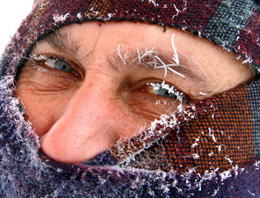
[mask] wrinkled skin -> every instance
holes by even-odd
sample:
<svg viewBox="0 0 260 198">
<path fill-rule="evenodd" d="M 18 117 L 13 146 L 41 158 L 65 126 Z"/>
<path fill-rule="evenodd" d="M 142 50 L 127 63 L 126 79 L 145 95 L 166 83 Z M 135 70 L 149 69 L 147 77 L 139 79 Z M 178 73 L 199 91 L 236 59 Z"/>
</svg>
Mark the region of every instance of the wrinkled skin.
<svg viewBox="0 0 260 198">
<path fill-rule="evenodd" d="M 82 162 L 91 158 L 115 144 L 117 140 L 130 138 L 138 134 L 142 127 L 149 127 L 150 123 L 161 115 L 174 112 L 180 103 L 184 105 L 213 96 L 247 81 L 253 77 L 253 73 L 248 65 L 244 65 L 237 60 L 235 56 L 214 45 L 208 41 L 168 27 L 166 32 L 159 26 L 126 22 L 99 24 L 95 22 L 76 24 L 65 27 L 58 32 L 58 36 L 52 36 L 39 42 L 35 47 L 30 58 L 24 67 L 19 77 L 16 96 L 20 98 L 25 107 L 28 118 L 39 137 L 42 149 L 48 156 L 58 161 L 69 163 Z M 154 49 L 153 55 L 158 55 L 167 64 L 174 62 L 172 57 L 176 57 L 171 39 L 174 33 L 174 42 L 180 61 L 180 66 L 173 67 L 178 73 L 168 71 L 165 76 L 165 69 L 152 69 L 139 62 L 138 53 Z M 183 100 L 165 95 L 160 95 L 150 83 L 161 83 L 164 81 L 177 89 L 179 93 L 183 93 Z M 64 70 L 51 68 L 47 60 L 54 57 L 59 57 L 69 67 Z M 58 41 L 57 37 L 63 41 L 62 46 Z M 148 56 L 146 63 L 150 61 Z"/>
</svg>

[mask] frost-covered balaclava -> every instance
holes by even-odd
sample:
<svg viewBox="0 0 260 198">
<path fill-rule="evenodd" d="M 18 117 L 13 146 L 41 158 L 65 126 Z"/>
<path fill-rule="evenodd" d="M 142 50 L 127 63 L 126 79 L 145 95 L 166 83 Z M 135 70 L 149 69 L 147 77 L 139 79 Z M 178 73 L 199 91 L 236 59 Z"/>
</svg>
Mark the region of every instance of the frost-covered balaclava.
<svg viewBox="0 0 260 198">
<path fill-rule="evenodd" d="M 260 197 L 260 192 L 260 155 L 260 82 L 257 77 L 260 70 L 260 5 L 255 1 L 249 0 L 98 0 L 39 0 L 35 2 L 32 13 L 25 19 L 6 50 L 1 60 L 0 103 L 0 197 L 136 197 Z M 191 106 L 184 109 L 180 108 L 170 116 L 162 116 L 161 120 L 154 122 L 149 129 L 142 132 L 137 136 L 125 142 L 121 142 L 87 162 L 80 164 L 72 165 L 55 162 L 44 155 L 41 151 L 37 136 L 31 128 L 29 123 L 24 120 L 24 111 L 17 99 L 13 97 L 15 89 L 15 80 L 18 76 L 17 73 L 24 63 L 35 43 L 49 33 L 71 23 L 82 23 L 88 21 L 127 21 L 149 23 L 153 25 L 160 25 L 166 28 L 171 27 L 190 32 L 200 37 L 205 38 L 233 53 L 245 63 L 249 63 L 257 75 L 255 79 L 250 82 Z"/>
</svg>

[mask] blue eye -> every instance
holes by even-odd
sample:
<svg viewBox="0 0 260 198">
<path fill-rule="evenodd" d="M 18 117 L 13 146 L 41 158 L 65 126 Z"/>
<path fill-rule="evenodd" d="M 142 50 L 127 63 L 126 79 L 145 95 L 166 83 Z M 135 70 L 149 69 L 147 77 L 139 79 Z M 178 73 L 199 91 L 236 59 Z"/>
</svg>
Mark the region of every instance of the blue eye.
<svg viewBox="0 0 260 198">
<path fill-rule="evenodd" d="M 61 58 L 48 56 L 41 55 L 37 57 L 36 56 L 35 60 L 43 64 L 47 67 L 57 70 L 69 73 L 72 73 L 74 70 L 73 66 L 68 62 L 62 59 Z"/>
<path fill-rule="evenodd" d="M 52 63 L 51 63 L 54 69 L 60 70 L 65 72 L 72 73 L 73 69 L 73 68 L 69 63 L 65 61 L 60 59 L 56 59 L 55 61 L 54 59 Z M 48 60 L 47 63 L 49 62 Z"/>
<path fill-rule="evenodd" d="M 174 99 L 181 101 L 183 100 L 183 93 L 179 92 L 174 86 L 169 86 L 171 85 L 167 84 L 163 81 L 162 83 L 147 83 L 148 87 L 148 91 L 153 94 L 163 97 Z"/>
<path fill-rule="evenodd" d="M 169 91 L 167 89 L 161 88 L 158 90 L 154 90 L 154 93 L 158 95 L 163 97 L 172 98 L 176 99 L 177 98 L 176 94 L 172 93 L 169 93 Z"/>
</svg>

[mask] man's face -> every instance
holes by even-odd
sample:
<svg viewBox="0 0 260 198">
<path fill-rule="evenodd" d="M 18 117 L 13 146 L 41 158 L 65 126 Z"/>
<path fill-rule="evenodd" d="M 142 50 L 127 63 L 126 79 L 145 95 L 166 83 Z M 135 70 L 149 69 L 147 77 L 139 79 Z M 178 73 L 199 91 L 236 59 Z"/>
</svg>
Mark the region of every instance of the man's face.
<svg viewBox="0 0 260 198">
<path fill-rule="evenodd" d="M 35 47 L 29 59 L 23 69 L 19 77 L 16 96 L 20 97 L 33 127 L 39 136 L 42 149 L 50 157 L 58 161 L 73 163 L 86 161 L 99 153 L 115 144 L 117 140 L 130 138 L 138 134 L 142 128 L 148 128 L 151 122 L 163 115 L 175 112 L 180 105 L 185 106 L 210 97 L 216 94 L 232 88 L 252 78 L 253 74 L 249 67 L 241 63 L 232 55 L 208 41 L 169 27 L 165 33 L 160 26 L 135 23 L 92 23 L 76 24 L 66 27 L 42 40 Z"/>
</svg>

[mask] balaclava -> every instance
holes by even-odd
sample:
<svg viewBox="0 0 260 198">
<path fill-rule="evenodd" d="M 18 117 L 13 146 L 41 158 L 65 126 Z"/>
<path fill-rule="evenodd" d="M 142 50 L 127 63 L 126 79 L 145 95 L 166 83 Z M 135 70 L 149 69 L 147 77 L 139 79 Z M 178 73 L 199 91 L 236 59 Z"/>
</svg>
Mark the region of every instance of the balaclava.
<svg viewBox="0 0 260 198">
<path fill-rule="evenodd" d="M 260 156 L 260 84 L 258 77 L 260 65 L 260 8 L 259 3 L 253 0 L 105 0 L 38 0 L 34 4 L 31 14 L 25 19 L 5 51 L 1 60 L 0 103 L 0 197 L 132 197 L 260 197 L 260 165 L 258 160 Z M 181 30 L 190 32 L 197 36 L 207 39 L 233 53 L 245 63 L 249 63 L 256 75 L 251 82 L 241 85 L 231 90 L 200 102 L 184 110 L 180 110 L 169 116 L 162 116 L 161 120 L 153 123 L 151 127 L 130 140 L 121 142 L 85 163 L 74 165 L 59 163 L 50 159 L 41 151 L 37 136 L 25 118 L 24 108 L 14 96 L 16 80 L 19 76 L 19 72 L 30 53 L 35 43 L 50 33 L 66 25 L 74 23 L 84 23 L 88 21 L 126 21 L 148 23 L 166 28 L 177 28 Z"/>
</svg>

